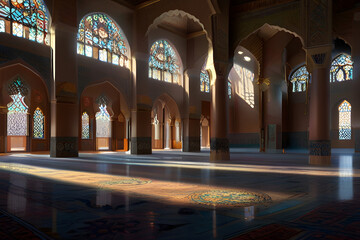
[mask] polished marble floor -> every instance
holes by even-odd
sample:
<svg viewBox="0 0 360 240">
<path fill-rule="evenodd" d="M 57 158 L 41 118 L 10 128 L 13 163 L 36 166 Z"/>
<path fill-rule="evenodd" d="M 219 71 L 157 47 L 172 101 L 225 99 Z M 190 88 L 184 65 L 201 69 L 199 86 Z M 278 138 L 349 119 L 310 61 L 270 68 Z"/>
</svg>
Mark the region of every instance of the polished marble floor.
<svg viewBox="0 0 360 240">
<path fill-rule="evenodd" d="M 328 237 L 335 239 L 360 239 L 360 154 L 345 150 L 333 151 L 330 165 L 310 165 L 308 155 L 304 152 L 296 152 L 265 154 L 247 150 L 232 150 L 231 160 L 226 162 L 209 163 L 209 152 L 205 150 L 200 153 L 182 153 L 178 151 L 154 151 L 152 155 L 138 156 L 121 152 L 81 153 L 79 158 L 61 159 L 50 158 L 47 154 L 10 154 L 0 156 L 0 222 L 3 214 L 12 218 L 23 226 L 35 232 L 40 239 L 289 239 L 324 239 Z M 0 236 L 3 231 L 0 223 Z"/>
</svg>

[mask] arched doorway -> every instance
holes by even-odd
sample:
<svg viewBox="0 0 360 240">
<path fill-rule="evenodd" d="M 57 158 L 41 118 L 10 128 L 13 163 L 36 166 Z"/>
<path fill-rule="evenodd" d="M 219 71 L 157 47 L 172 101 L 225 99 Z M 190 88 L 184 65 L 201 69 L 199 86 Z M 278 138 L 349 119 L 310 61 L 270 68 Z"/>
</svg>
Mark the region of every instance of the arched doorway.
<svg viewBox="0 0 360 240">
<path fill-rule="evenodd" d="M 202 115 L 200 122 L 200 131 L 201 143 L 201 147 L 210 147 L 210 132 L 209 123 L 209 119 L 208 119 L 203 116 Z"/>
<path fill-rule="evenodd" d="M 174 100 L 167 95 L 163 95 L 154 102 L 152 111 L 151 115 L 152 119 L 152 149 L 181 149 L 181 123 L 179 111 L 176 104 Z"/>
<path fill-rule="evenodd" d="M 84 89 L 81 98 L 81 105 L 80 109 L 81 113 L 80 130 L 80 134 L 81 138 L 80 143 L 80 150 L 85 151 L 101 151 L 108 150 L 115 151 L 119 150 L 126 151 L 128 150 L 128 131 L 129 115 L 127 105 L 123 96 L 111 83 L 107 82 L 91 85 Z"/>
<path fill-rule="evenodd" d="M 33 70 L 31 66 L 21 62 L 13 62 L 2 66 L 4 67 L 0 68 L 0 119 L 0 152 L 49 151 L 50 141 L 49 131 L 50 125 L 50 121 L 48 121 L 50 116 L 50 107 L 48 95 L 48 90 L 43 80 L 37 72 Z"/>
</svg>

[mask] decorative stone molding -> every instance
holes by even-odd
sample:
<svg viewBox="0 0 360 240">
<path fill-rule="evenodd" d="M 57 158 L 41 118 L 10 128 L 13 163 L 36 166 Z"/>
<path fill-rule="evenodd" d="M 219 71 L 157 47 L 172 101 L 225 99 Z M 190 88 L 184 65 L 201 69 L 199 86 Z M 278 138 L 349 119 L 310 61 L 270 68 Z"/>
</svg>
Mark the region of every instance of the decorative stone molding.
<svg viewBox="0 0 360 240">
<path fill-rule="evenodd" d="M 200 146 L 200 136 L 198 137 L 184 137 L 183 150 L 183 152 L 199 152 L 201 147 Z"/>
<path fill-rule="evenodd" d="M 132 137 L 131 140 L 131 154 L 150 154 L 152 153 L 151 138 L 152 137 Z"/>
<path fill-rule="evenodd" d="M 78 157 L 78 138 L 76 137 L 51 137 L 50 148 L 50 156 L 53 157 Z"/>
<path fill-rule="evenodd" d="M 309 143 L 309 154 L 313 156 L 331 156 L 331 141 L 329 140 L 310 140 Z"/>
<path fill-rule="evenodd" d="M 218 151 L 229 152 L 229 140 L 226 138 L 211 138 L 210 143 L 210 147 L 211 151 Z"/>
</svg>

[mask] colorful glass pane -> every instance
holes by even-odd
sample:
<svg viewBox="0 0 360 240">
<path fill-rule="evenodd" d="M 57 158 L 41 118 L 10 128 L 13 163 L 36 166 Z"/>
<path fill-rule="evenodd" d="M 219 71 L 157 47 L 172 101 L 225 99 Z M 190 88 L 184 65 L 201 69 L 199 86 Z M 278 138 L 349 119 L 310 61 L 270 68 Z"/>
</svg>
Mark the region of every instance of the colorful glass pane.
<svg viewBox="0 0 360 240">
<path fill-rule="evenodd" d="M 342 140 L 350 140 L 351 138 L 351 106 L 349 102 L 345 100 L 344 100 L 338 109 L 339 111 L 339 139 Z"/>
<path fill-rule="evenodd" d="M 200 88 L 201 92 L 209 92 L 210 88 L 210 80 L 209 75 L 206 69 L 203 68 L 200 73 Z"/>
<path fill-rule="evenodd" d="M 78 42 L 99 48 L 99 60 L 108 62 L 107 52 L 115 54 L 124 58 L 128 59 L 129 55 L 129 51 L 127 45 L 127 41 L 122 31 L 118 25 L 111 18 L 104 14 L 98 13 L 88 15 L 82 19 L 79 25 L 77 40 Z M 85 54 L 86 56 L 92 57 L 92 54 L 90 55 Z"/>
<path fill-rule="evenodd" d="M 290 80 L 292 84 L 293 88 L 292 87 L 292 92 L 301 92 L 306 91 L 307 82 L 309 81 L 309 73 L 307 70 L 305 65 L 296 70 L 291 76 Z"/>
<path fill-rule="evenodd" d="M 5 21 L 0 19 L 0 32 L 5 32 Z"/>
<path fill-rule="evenodd" d="M 159 80 L 163 80 L 168 82 L 172 82 L 179 83 L 178 78 L 175 81 L 173 75 L 180 75 L 180 69 L 178 61 L 178 57 L 175 51 L 169 43 L 165 40 L 159 40 L 154 43 L 150 49 L 149 66 L 149 74 L 151 78 Z"/>
<path fill-rule="evenodd" d="M 19 93 L 9 96 L 11 97 L 13 101 L 12 102 L 8 104 L 7 123 L 7 135 L 10 136 L 27 136 L 28 132 L 28 119 L 27 115 L 28 111 L 28 107 L 25 103 L 24 100 L 24 96 L 23 96 Z"/>
<path fill-rule="evenodd" d="M 35 41 L 36 37 L 36 30 L 34 28 L 30 28 L 29 31 L 29 40 L 34 41 Z"/>
<path fill-rule="evenodd" d="M 29 34 L 29 38 L 36 39 L 38 42 L 48 44 L 48 41 L 44 41 L 45 37 L 47 38 L 48 36 L 49 14 L 43 0 L 0 0 L 0 17 L 10 21 L 12 24 L 13 31 L 13 35 L 20 37 L 24 37 L 23 30 L 23 26 L 29 27 L 29 29 L 34 29 L 36 30 Z"/>
<path fill-rule="evenodd" d="M 90 139 L 90 125 L 89 116 L 85 111 L 82 115 L 82 139 Z"/>
<path fill-rule="evenodd" d="M 341 54 L 333 60 L 330 71 L 330 82 L 334 82 L 338 81 L 339 82 L 353 79 L 353 62 L 351 58 L 351 56 L 345 54 Z"/>
<path fill-rule="evenodd" d="M 107 62 L 107 53 L 106 49 L 102 49 L 100 50 L 99 51 L 99 60 L 105 62 Z"/>
<path fill-rule="evenodd" d="M 91 46 L 87 45 L 85 47 L 85 56 L 90 57 L 94 56 L 93 55 L 93 48 Z"/>
<path fill-rule="evenodd" d="M 13 35 L 19 37 L 23 37 L 23 25 L 19 23 L 15 22 L 12 24 L 13 28 Z"/>
<path fill-rule="evenodd" d="M 77 44 L 77 53 L 81 55 L 84 55 L 84 44 L 78 43 Z"/>
<path fill-rule="evenodd" d="M 95 117 L 96 119 L 96 137 L 105 137 L 110 138 L 111 136 L 111 125 L 110 116 L 106 108 L 107 108 L 106 105 L 100 105 L 99 110 L 100 108 L 100 111 L 96 113 Z"/>
<path fill-rule="evenodd" d="M 40 108 L 36 108 L 35 112 L 34 110 L 33 121 L 33 125 L 34 123 L 33 130 L 33 137 L 37 139 L 42 139 L 44 138 L 44 134 L 45 118 L 43 114 L 43 113 Z"/>
<path fill-rule="evenodd" d="M 232 82 L 228 81 L 228 96 L 230 100 L 232 96 L 231 91 L 232 85 L 231 87 L 231 83 Z"/>
<path fill-rule="evenodd" d="M 119 65 L 119 56 L 115 54 L 113 54 L 112 57 L 112 63 L 115 65 Z"/>
</svg>

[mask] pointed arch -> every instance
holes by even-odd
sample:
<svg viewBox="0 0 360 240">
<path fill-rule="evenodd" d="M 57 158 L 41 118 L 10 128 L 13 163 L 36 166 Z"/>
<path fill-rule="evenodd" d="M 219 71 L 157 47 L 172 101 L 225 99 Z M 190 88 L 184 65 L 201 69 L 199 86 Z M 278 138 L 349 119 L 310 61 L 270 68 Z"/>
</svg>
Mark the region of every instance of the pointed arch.
<svg viewBox="0 0 360 240">
<path fill-rule="evenodd" d="M 33 117 L 33 138 L 40 139 L 44 139 L 45 137 L 45 117 L 42 110 L 38 107 L 37 107 L 34 112 Z"/>
<path fill-rule="evenodd" d="M 92 57 L 104 62 L 109 62 L 116 65 L 130 69 L 130 49 L 129 44 L 125 35 L 117 23 L 109 16 L 103 13 L 92 13 L 87 15 L 80 21 L 77 38 L 77 53 L 88 57 Z"/>
<path fill-rule="evenodd" d="M 338 109 L 339 113 L 339 140 L 350 140 L 351 138 L 351 104 L 346 100 L 345 100 L 339 105 Z"/>
<path fill-rule="evenodd" d="M 353 80 L 353 62 L 350 55 L 345 54 L 341 54 L 334 58 L 332 62 L 330 70 L 330 82 L 340 82 L 349 80 Z"/>
<path fill-rule="evenodd" d="M 49 12 L 43 0 L 21 0 L 23 1 L 15 0 L 2 0 L 0 3 L 0 32 L 4 32 L 11 33 L 15 36 L 29 39 L 29 40 L 48 45 L 50 45 L 49 23 L 50 21 Z"/>
<path fill-rule="evenodd" d="M 181 79 L 182 79 L 181 69 L 182 69 L 181 59 L 176 50 L 168 41 L 164 39 L 156 40 L 152 45 L 150 49 L 149 66 L 149 78 L 167 82 L 174 83 L 181 85 L 182 83 Z"/>
<path fill-rule="evenodd" d="M 290 76 L 290 81 L 292 84 L 292 92 L 302 92 L 306 91 L 307 85 L 309 81 L 310 75 L 310 74 L 307 70 L 305 65 L 302 65 L 293 72 Z"/>
</svg>

